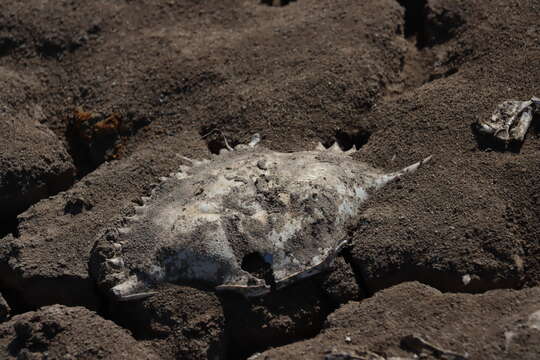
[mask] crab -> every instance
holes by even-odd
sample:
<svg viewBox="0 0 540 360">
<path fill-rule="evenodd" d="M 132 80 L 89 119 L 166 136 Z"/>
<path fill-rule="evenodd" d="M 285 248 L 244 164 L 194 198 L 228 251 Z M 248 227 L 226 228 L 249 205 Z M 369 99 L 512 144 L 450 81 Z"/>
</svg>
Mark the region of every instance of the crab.
<svg viewBox="0 0 540 360">
<path fill-rule="evenodd" d="M 477 123 L 477 129 L 480 134 L 494 137 L 497 141 L 501 142 L 506 146 L 511 142 L 522 143 L 531 124 L 535 114 L 540 114 L 540 99 L 533 96 L 530 100 L 524 101 L 509 100 L 499 104 L 493 113 L 490 119 L 480 119 Z"/>
<path fill-rule="evenodd" d="M 257 133 L 249 143 L 223 149 L 214 159 L 200 161 L 183 158 L 179 171 L 162 178 L 149 197 L 144 197 L 132 216 L 107 229 L 99 236 L 93 249 L 94 267 L 93 273 L 99 285 L 118 301 L 133 300 L 151 296 L 156 285 L 167 282 L 201 286 L 219 291 L 234 291 L 248 297 L 261 296 L 328 269 L 339 252 L 347 243 L 347 229 L 354 224 L 369 193 L 417 169 L 429 160 L 432 156 L 396 172 L 384 173 L 350 157 L 356 150 L 343 151 L 337 143 L 326 149 L 320 142 L 315 150 L 286 153 L 269 150 L 259 145 L 260 137 Z M 250 270 L 245 262 L 250 259 L 258 259 L 265 271 Z"/>
</svg>

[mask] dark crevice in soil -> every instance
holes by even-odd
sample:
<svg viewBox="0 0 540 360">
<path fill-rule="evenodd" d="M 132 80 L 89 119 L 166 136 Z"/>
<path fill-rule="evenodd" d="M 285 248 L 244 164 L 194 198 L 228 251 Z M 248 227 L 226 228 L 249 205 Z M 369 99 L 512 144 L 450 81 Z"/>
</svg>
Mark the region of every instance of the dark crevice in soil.
<svg viewBox="0 0 540 360">
<path fill-rule="evenodd" d="M 62 41 L 54 39 L 44 39 L 37 46 L 37 50 L 38 54 L 44 58 L 48 58 L 60 60 L 62 59 L 65 53 L 72 53 L 82 46 L 82 43 L 74 41 Z"/>
<path fill-rule="evenodd" d="M 474 294 L 481 294 L 491 290 L 506 289 L 513 289 L 517 290 L 523 288 L 523 280 L 519 278 L 500 279 L 496 279 L 494 273 L 483 273 L 470 275 L 469 283 L 465 286 L 463 277 L 450 271 L 438 270 L 421 266 L 408 264 L 403 266 L 394 272 L 389 274 L 374 281 L 371 289 L 373 293 L 407 282 L 411 282 L 416 281 L 436 289 L 443 293 Z"/>
<path fill-rule="evenodd" d="M 251 274 L 260 279 L 264 279 L 267 285 L 269 285 L 274 289 L 276 283 L 272 268 L 271 263 L 267 262 L 263 255 L 257 252 L 247 254 L 242 260 L 241 268 Z"/>
<path fill-rule="evenodd" d="M 284 6 L 288 5 L 292 2 L 294 2 L 297 0 L 261 0 L 261 3 L 270 6 Z"/>
<path fill-rule="evenodd" d="M 464 21 L 460 15 L 454 11 L 447 9 L 440 11 L 435 10 L 430 6 L 426 0 L 397 0 L 401 6 L 405 9 L 404 22 L 404 37 L 415 43 L 416 47 L 419 49 L 430 47 L 444 43 L 451 39 L 455 34 L 457 29 L 463 25 Z"/>
<path fill-rule="evenodd" d="M 22 297 L 13 289 L 1 287 L 0 292 L 10 308 L 10 316 L 14 316 L 17 315 L 22 314 L 29 311 L 37 310 L 37 308 L 30 308 L 22 301 Z"/>
<path fill-rule="evenodd" d="M 64 208 L 64 214 L 77 215 L 83 212 L 83 211 L 87 211 L 91 210 L 94 206 L 92 202 L 82 197 L 72 196 L 67 199 Z"/>
<path fill-rule="evenodd" d="M 11 309 L 11 316 L 37 310 L 41 307 L 59 304 L 72 307 L 77 306 L 84 307 L 91 311 L 95 311 L 102 316 L 104 306 L 97 289 L 93 292 L 88 291 L 85 284 L 81 285 L 80 281 L 69 276 L 63 276 L 55 278 L 51 278 L 41 277 L 28 280 L 24 280 L 18 275 L 7 269 L 0 264 L 0 273 L 4 274 L 8 274 L 8 279 L 0 277 L 0 291 L 7 302 Z M 27 289 L 36 289 L 31 294 Z M 88 298 L 79 294 L 90 294 Z"/>
<path fill-rule="evenodd" d="M 66 137 L 68 145 L 68 151 L 72 158 L 76 169 L 76 178 L 79 180 L 95 170 L 102 163 L 97 163 L 97 164 L 93 162 L 90 155 L 83 144 L 75 137 L 68 133 Z"/>
<path fill-rule="evenodd" d="M 404 36 L 409 39 L 414 39 L 417 47 L 422 48 L 426 45 L 425 22 L 426 6 L 427 0 L 398 0 L 399 4 L 405 9 Z"/>
<path fill-rule="evenodd" d="M 356 282 L 358 286 L 364 293 L 367 299 L 375 294 L 367 285 L 364 279 L 363 279 L 361 271 L 354 265 L 354 261 L 352 259 L 351 249 L 348 247 L 342 250 L 342 255 L 345 261 L 351 268 L 354 274 Z"/>
<path fill-rule="evenodd" d="M 447 9 L 442 10 L 432 8 L 426 0 L 396 0 L 404 9 L 404 28 L 396 31 L 407 40 L 404 45 L 404 51 L 401 61 L 401 73 L 398 81 L 388 86 L 386 99 L 400 95 L 412 89 L 418 88 L 427 83 L 454 75 L 459 71 L 459 67 L 455 64 L 458 60 L 455 55 L 448 57 L 453 51 L 437 47 L 452 39 L 455 35 L 458 28 L 464 24 L 464 20 L 454 11 Z"/>
<path fill-rule="evenodd" d="M 319 334 L 328 315 L 336 309 L 325 301 L 325 297 L 320 291 L 317 280 L 312 278 L 297 283 L 279 291 L 275 291 L 260 298 L 246 298 L 238 294 L 230 293 L 219 293 L 225 317 L 225 321 L 228 353 L 225 359 L 232 360 L 243 360 L 258 352 L 262 352 L 272 347 L 277 347 L 312 338 Z"/>
<path fill-rule="evenodd" d="M 15 237 L 19 237 L 19 232 L 18 227 L 19 223 L 18 220 L 17 215 L 13 215 L 15 216 L 5 216 L 0 219 L 0 239 L 10 234 L 14 236 Z"/>
<path fill-rule="evenodd" d="M 538 136 L 539 134 L 540 136 L 540 113 L 537 113 L 533 115 L 533 119 L 531 125 L 531 129 L 534 134 Z"/>
<path fill-rule="evenodd" d="M 225 142 L 225 138 L 216 138 L 209 140 L 207 143 L 208 150 L 213 154 L 219 154 L 222 150 L 227 149 L 226 143 Z M 231 141 L 227 140 L 227 142 L 230 146 L 234 148 L 239 143 L 236 141 Z"/>
<path fill-rule="evenodd" d="M 335 133 L 333 137 L 326 138 L 321 142 L 326 148 L 330 148 L 336 142 L 343 151 L 347 151 L 353 149 L 358 150 L 362 147 L 367 144 L 371 135 L 371 132 L 365 129 L 359 129 L 348 131 L 338 129 Z"/>
<path fill-rule="evenodd" d="M 9 55 L 9 54 L 19 46 L 19 42 L 17 42 L 14 38 L 6 36 L 2 37 L 0 37 L 0 57 Z"/>
<path fill-rule="evenodd" d="M 38 53 L 45 57 L 56 58 L 60 57 L 59 56 L 63 51 L 63 47 L 59 44 L 56 43 L 52 41 L 44 40 L 38 47 Z"/>
</svg>

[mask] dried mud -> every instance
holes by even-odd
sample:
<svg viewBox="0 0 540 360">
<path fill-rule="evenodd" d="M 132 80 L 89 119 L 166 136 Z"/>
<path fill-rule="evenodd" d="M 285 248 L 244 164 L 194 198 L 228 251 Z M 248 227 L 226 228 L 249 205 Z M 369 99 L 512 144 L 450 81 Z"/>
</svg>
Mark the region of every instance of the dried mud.
<svg viewBox="0 0 540 360">
<path fill-rule="evenodd" d="M 261 353 L 257 358 L 324 358 L 335 352 L 357 357 L 365 350 L 383 357 L 415 355 L 401 345 L 403 338 L 414 333 L 443 348 L 469 354 L 471 359 L 538 359 L 538 331 L 526 318 L 537 309 L 540 280 L 540 118 L 535 120 L 522 146 L 505 152 L 475 135 L 471 124 L 490 115 L 500 101 L 540 96 L 540 3 L 536 0 L 390 0 L 204 1 L 97 0 L 92 2 L 3 0 L 0 5 L 0 257 L 0 357 L 59 358 L 65 353 L 80 358 L 238 359 Z M 420 171 L 389 186 L 369 199 L 355 226 L 348 230 L 350 241 L 331 271 L 255 301 L 172 284 L 161 287 L 154 297 L 135 303 L 113 303 L 100 291 L 90 273 L 90 255 L 101 230 L 130 213 L 158 178 L 178 169 L 179 155 L 206 159 L 224 147 L 223 134 L 232 145 L 245 143 L 258 131 L 266 148 L 281 151 L 313 149 L 318 141 L 329 147 L 335 140 L 343 149 L 358 148 L 354 159 L 382 169 L 396 170 L 432 154 L 434 160 Z M 509 343 L 505 332 L 515 332 Z"/>
<path fill-rule="evenodd" d="M 312 339 L 273 349 L 249 358 L 254 360 L 287 359 L 323 359 L 327 356 L 350 355 L 349 359 L 361 359 L 362 352 L 370 352 L 386 358 L 394 357 L 413 359 L 415 355 L 427 359 L 466 359 L 534 359 L 538 357 L 540 333 L 535 327 L 535 322 L 531 321 L 539 308 L 538 288 L 517 291 L 509 290 L 494 290 L 481 295 L 459 294 L 443 294 L 427 286 L 416 282 L 397 285 L 390 289 L 383 290 L 372 297 L 361 302 L 351 302 L 333 313 L 328 319 L 321 334 Z M 411 346 L 407 340 L 412 337 L 423 339 L 436 347 L 461 356 L 444 356 L 428 348 L 420 349 Z"/>
</svg>

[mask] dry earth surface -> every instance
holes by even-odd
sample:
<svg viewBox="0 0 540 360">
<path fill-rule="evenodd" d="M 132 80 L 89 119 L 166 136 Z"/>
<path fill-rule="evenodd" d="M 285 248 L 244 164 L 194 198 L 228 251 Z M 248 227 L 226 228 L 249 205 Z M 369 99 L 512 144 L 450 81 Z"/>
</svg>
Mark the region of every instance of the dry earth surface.
<svg viewBox="0 0 540 360">
<path fill-rule="evenodd" d="M 534 359 L 540 358 L 540 316 L 532 316 L 540 307 L 540 119 L 535 119 L 522 147 L 505 150 L 475 135 L 473 123 L 490 115 L 500 101 L 540 96 L 540 0 L 271 0 L 91 0 L 3 0 L 0 4 L 0 324 L 0 357 L 24 359 L 91 359 L 95 358 L 158 359 L 225 359 L 264 358 L 365 359 L 407 358 Z M 340 255 L 332 270 L 265 297 L 250 300 L 175 284 L 162 285 L 155 296 L 138 302 L 113 303 L 99 290 L 91 273 L 91 251 L 101 230 L 113 221 L 130 214 L 157 179 L 179 168 L 179 155 L 206 159 L 225 146 L 221 133 L 234 145 L 245 142 L 258 131 L 265 147 L 280 151 L 312 150 L 318 142 L 359 149 L 354 158 L 382 169 L 395 170 L 433 154 L 433 160 L 427 166 L 370 197 L 355 227 L 349 229 L 350 245 Z"/>
</svg>

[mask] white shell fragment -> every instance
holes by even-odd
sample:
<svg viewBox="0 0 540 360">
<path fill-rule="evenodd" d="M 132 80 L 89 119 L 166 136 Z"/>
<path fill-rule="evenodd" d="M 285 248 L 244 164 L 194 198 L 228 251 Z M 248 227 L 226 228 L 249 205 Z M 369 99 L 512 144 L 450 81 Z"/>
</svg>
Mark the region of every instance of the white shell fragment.
<svg viewBox="0 0 540 360">
<path fill-rule="evenodd" d="M 430 342 L 418 335 L 408 335 L 402 338 L 401 343 L 403 346 L 412 351 L 416 352 L 419 356 L 423 358 L 429 355 L 436 355 L 437 358 L 452 360 L 466 360 L 470 357 L 467 353 L 461 354 L 448 350 L 444 349 L 437 345 Z"/>
<path fill-rule="evenodd" d="M 538 310 L 530 315 L 528 319 L 528 325 L 530 328 L 540 330 L 540 310 Z"/>
<path fill-rule="evenodd" d="M 109 229 L 100 238 L 92 252 L 98 263 L 96 276 L 100 286 L 110 290 L 118 300 L 131 300 L 150 296 L 155 285 L 165 282 L 179 283 L 239 292 L 246 296 L 258 296 L 318 273 L 328 268 L 347 240 L 347 228 L 353 224 L 369 192 L 421 166 L 428 158 L 397 172 L 385 174 L 351 158 L 351 152 L 344 152 L 336 145 L 329 149 L 320 146 L 315 150 L 290 153 L 281 153 L 256 146 L 260 139 L 257 134 L 248 145 L 239 145 L 232 151 L 225 151 L 211 161 L 188 160 L 192 164 L 162 181 L 136 211 L 136 216 L 129 218 L 117 229 Z M 254 271 L 246 264 L 255 258 L 266 271 Z"/>
<path fill-rule="evenodd" d="M 534 97 L 527 101 L 513 101 L 515 100 L 506 101 L 498 105 L 490 119 L 483 119 L 478 121 L 477 128 L 480 133 L 486 135 L 491 136 L 505 144 L 512 142 L 522 143 L 531 124 L 535 114 L 540 114 L 540 99 Z"/>
</svg>

